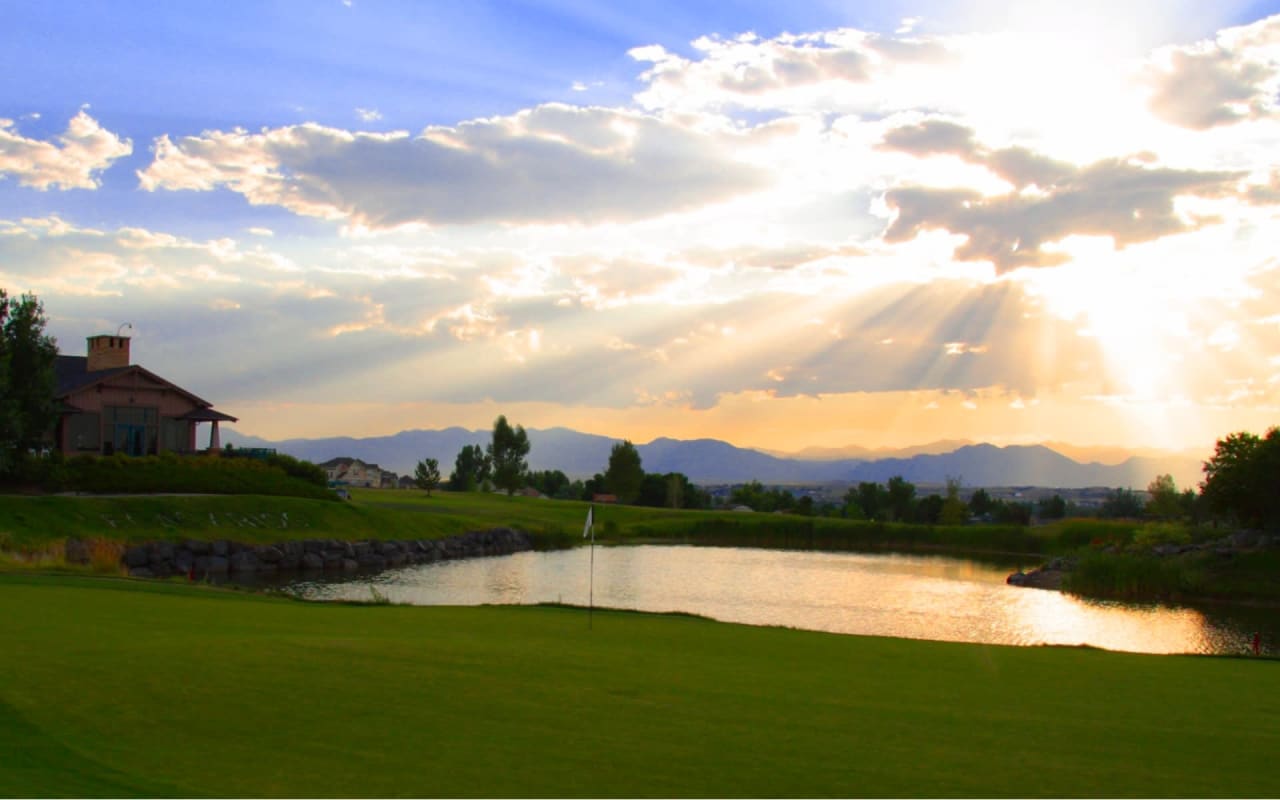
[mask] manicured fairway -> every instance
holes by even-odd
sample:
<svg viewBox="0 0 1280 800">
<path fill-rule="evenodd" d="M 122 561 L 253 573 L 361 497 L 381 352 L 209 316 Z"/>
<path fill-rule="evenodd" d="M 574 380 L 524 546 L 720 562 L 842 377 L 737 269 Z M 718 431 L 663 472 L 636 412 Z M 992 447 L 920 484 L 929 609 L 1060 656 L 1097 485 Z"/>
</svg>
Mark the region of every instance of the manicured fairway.
<svg viewBox="0 0 1280 800">
<path fill-rule="evenodd" d="M 998 796 L 1280 796 L 1280 663 L 1262 660 L 1128 655 L 1078 649 L 1016 648 L 855 637 L 721 624 L 693 618 L 598 612 L 589 631 L 585 611 L 553 608 L 439 608 L 323 606 L 200 587 L 81 577 L 0 574 L 0 795 L 427 796 L 829 796 L 961 795 Z"/>
</svg>

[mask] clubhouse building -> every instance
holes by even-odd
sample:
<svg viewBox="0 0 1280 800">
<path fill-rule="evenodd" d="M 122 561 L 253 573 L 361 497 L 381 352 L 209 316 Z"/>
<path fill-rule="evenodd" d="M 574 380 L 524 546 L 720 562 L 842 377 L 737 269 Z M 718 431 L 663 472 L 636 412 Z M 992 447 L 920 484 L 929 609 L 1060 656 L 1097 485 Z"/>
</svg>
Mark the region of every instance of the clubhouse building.
<svg viewBox="0 0 1280 800">
<path fill-rule="evenodd" d="M 152 455 L 162 452 L 196 453 L 197 427 L 202 423 L 210 423 L 209 449 L 220 449 L 219 422 L 235 422 L 236 418 L 212 409 L 211 403 L 139 366 L 130 363 L 130 338 L 125 336 L 100 335 L 87 338 L 87 356 L 58 355 L 55 364 L 56 382 L 55 399 L 60 411 L 54 434 L 54 448 L 67 455 L 122 453 L 135 456 Z"/>
</svg>

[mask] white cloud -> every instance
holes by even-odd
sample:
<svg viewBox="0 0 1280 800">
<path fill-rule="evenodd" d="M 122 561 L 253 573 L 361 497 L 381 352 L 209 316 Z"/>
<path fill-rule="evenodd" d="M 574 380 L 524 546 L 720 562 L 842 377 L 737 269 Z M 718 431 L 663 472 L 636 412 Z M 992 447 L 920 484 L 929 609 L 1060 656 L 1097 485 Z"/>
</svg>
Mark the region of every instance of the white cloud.
<svg viewBox="0 0 1280 800">
<path fill-rule="evenodd" d="M 1032 150 L 1016 146 L 990 150 L 978 144 L 972 130 L 943 120 L 928 120 L 919 124 L 892 129 L 886 134 L 883 147 L 923 157 L 946 155 L 983 167 L 1008 184 L 1010 190 L 987 196 L 969 187 L 946 188 L 903 186 L 890 189 L 884 198 L 897 215 L 884 234 L 887 242 L 904 242 L 930 229 L 943 229 L 967 238 L 955 251 L 956 259 L 989 261 L 1001 272 L 1024 266 L 1050 266 L 1070 261 L 1070 255 L 1046 247 L 1074 235 L 1109 236 L 1118 247 L 1194 230 L 1220 220 L 1210 217 L 1190 218 L 1174 207 L 1179 196 L 1218 198 L 1236 194 L 1244 172 L 1177 170 L 1150 165 L 1154 155 L 1109 159 L 1080 167 L 1054 160 Z"/>
<path fill-rule="evenodd" d="M 1166 121 L 1183 127 L 1200 130 L 1273 115 L 1278 110 L 1277 93 L 1280 89 L 1280 15 L 1250 25 L 1221 32 L 1215 40 L 1184 47 L 1167 47 L 1156 53 L 1147 74 L 1153 89 L 1149 104 L 1153 112 Z"/>
<path fill-rule="evenodd" d="M 343 220 L 372 229 L 414 223 L 592 223 L 648 217 L 701 206 L 766 187 L 769 174 L 734 159 L 732 145 L 743 135 L 725 125 L 707 131 L 707 120 L 679 121 L 615 109 L 546 105 L 510 116 L 427 129 L 415 138 L 406 133 L 357 133 L 310 124 L 265 130 L 257 135 L 238 130 L 156 141 L 154 162 L 138 174 L 144 190 L 210 190 L 221 186 L 242 194 L 254 205 L 279 205 L 301 215 Z"/>
<path fill-rule="evenodd" d="M 97 174 L 108 168 L 116 160 L 132 153 L 132 143 L 102 128 L 99 123 L 82 110 L 69 122 L 67 130 L 53 142 L 30 139 L 21 136 L 12 120 L 0 119 L 0 178 L 9 175 L 15 176 L 21 185 L 43 190 L 53 189 L 93 189 L 99 186 Z"/>
<path fill-rule="evenodd" d="M 377 109 L 363 108 L 358 107 L 354 110 L 356 115 L 362 122 L 375 122 L 380 120 L 384 117 Z"/>
</svg>

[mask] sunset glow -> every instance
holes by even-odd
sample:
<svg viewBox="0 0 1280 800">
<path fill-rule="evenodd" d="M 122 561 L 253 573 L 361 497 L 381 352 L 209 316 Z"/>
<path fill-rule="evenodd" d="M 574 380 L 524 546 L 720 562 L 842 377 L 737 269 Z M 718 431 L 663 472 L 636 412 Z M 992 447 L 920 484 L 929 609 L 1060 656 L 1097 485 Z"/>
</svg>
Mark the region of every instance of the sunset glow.
<svg viewBox="0 0 1280 800">
<path fill-rule="evenodd" d="M 967 3 L 881 3 L 795 10 L 748 4 L 653 4 L 638 8 L 479 4 L 469 17 L 450 7 L 334 1 L 285 12 L 248 5 L 233 15 L 177 4 L 144 21 L 108 7 L 79 8 L 73 21 L 39 4 L 11 10 L 0 44 L 0 250 L 0 288 L 39 295 L 64 352 L 80 354 L 85 337 L 132 323 L 135 360 L 239 416 L 238 430 L 267 438 L 384 435 L 408 428 L 487 427 L 500 412 L 529 427 L 560 426 L 631 439 L 712 437 L 768 449 L 907 446 L 941 439 L 1209 450 L 1218 436 L 1280 424 L 1280 14 L 1266 3 Z"/>
</svg>

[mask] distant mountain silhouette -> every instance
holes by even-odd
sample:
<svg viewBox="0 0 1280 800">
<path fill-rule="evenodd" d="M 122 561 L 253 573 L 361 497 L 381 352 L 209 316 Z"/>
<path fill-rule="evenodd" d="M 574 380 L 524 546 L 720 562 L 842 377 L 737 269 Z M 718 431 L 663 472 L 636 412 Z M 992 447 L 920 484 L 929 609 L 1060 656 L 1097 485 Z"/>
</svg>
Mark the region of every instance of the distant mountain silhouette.
<svg viewBox="0 0 1280 800">
<path fill-rule="evenodd" d="M 802 459 L 777 456 L 712 439 L 684 440 L 661 438 L 637 446 L 646 472 L 682 472 L 699 484 L 736 483 L 758 480 L 767 484 L 784 484 L 870 481 L 883 483 L 897 474 L 916 484 L 942 484 L 950 477 L 959 478 L 965 486 L 1034 486 L 1072 488 L 1095 486 L 1125 486 L 1143 489 L 1157 474 L 1170 473 L 1181 488 L 1194 488 L 1200 478 L 1200 460 L 1183 455 L 1163 457 L 1131 457 L 1117 464 L 1081 463 L 1042 445 L 997 447 L 989 444 L 968 444 L 943 453 L 931 452 L 932 446 L 924 446 L 925 453 L 891 458 Z M 461 447 L 470 444 L 487 445 L 491 432 L 453 427 L 441 430 L 411 430 L 388 436 L 357 438 L 292 439 L 274 442 L 226 429 L 222 441 L 240 447 L 272 447 L 281 452 L 318 463 L 339 456 L 351 456 L 402 474 L 411 474 L 419 459 L 437 458 L 442 474 L 447 476 Z M 605 471 L 610 450 L 620 439 L 559 428 L 527 430 L 531 441 L 530 466 L 534 469 L 558 469 L 577 479 Z"/>
</svg>

